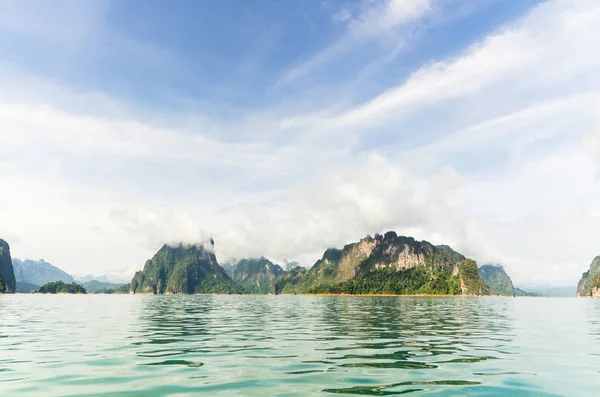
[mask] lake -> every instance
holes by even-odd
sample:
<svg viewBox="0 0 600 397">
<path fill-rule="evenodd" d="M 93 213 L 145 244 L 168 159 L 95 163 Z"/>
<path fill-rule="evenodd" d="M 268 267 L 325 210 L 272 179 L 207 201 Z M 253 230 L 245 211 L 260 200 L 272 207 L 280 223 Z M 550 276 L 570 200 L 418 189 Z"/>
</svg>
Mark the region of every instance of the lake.
<svg viewBox="0 0 600 397">
<path fill-rule="evenodd" d="M 600 300 L 568 298 L 494 298 L 263 296 L 19 295 L 0 295 L 0 396 L 301 396 L 320 395 L 511 396 L 600 396 Z"/>
</svg>

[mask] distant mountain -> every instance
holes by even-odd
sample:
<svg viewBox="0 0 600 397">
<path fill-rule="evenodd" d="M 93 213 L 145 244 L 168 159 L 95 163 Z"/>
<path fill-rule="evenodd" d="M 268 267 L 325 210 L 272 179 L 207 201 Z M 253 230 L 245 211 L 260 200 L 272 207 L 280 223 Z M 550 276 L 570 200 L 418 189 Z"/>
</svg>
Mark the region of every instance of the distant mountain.
<svg viewBox="0 0 600 397">
<path fill-rule="evenodd" d="M 475 262 L 454 251 L 450 247 L 441 245 L 435 246 L 425 241 L 417 241 L 411 237 L 397 236 L 396 232 L 389 232 L 383 235 L 368 236 L 356 243 L 349 244 L 341 249 L 331 248 L 325 251 L 322 258 L 308 271 L 298 271 L 296 277 L 285 274 L 277 280 L 277 292 L 286 293 L 336 293 L 359 294 L 448 294 L 479 295 L 483 294 L 483 284 L 477 270 L 477 266 Z"/>
<path fill-rule="evenodd" d="M 108 279 L 107 281 L 106 276 L 98 277 L 98 278 L 91 275 L 84 275 L 86 276 L 76 277 L 75 276 L 75 280 L 78 282 L 83 283 L 88 282 L 94 280 L 96 280 L 104 282 L 108 282 Z"/>
<path fill-rule="evenodd" d="M 199 245 L 186 245 L 180 244 L 176 246 L 164 245 L 145 265 L 143 271 L 138 271 L 133 278 L 130 285 L 130 293 L 143 293 L 166 294 L 175 293 L 182 294 L 205 293 L 240 293 L 244 290 L 233 281 L 219 265 L 214 254 L 214 243 L 211 239 L 209 246 Z"/>
<path fill-rule="evenodd" d="M 41 288 L 40 287 L 39 285 L 29 283 L 21 281 L 17 281 L 16 284 L 16 292 L 19 293 L 32 293 L 37 291 Z"/>
<path fill-rule="evenodd" d="M 13 263 L 10 252 L 10 248 L 8 244 L 5 240 L 0 239 L 0 293 L 12 293 L 16 292 L 16 283 L 15 274 L 13 266 Z"/>
<path fill-rule="evenodd" d="M 98 280 L 90 280 L 92 281 L 83 282 L 82 285 L 88 293 L 113 292 L 120 289 L 124 285 L 127 283 L 118 283 L 102 282 Z"/>
<path fill-rule="evenodd" d="M 73 277 L 62 270 L 43 260 L 35 261 L 27 259 L 22 261 L 15 258 L 13 262 L 16 280 L 37 285 L 44 285 L 51 282 L 60 281 L 71 283 L 75 281 Z"/>
<path fill-rule="evenodd" d="M 121 284 L 125 284 L 129 282 L 129 281 L 114 278 L 106 276 L 107 275 L 97 276 L 90 275 L 86 275 L 84 276 L 76 277 L 75 280 L 80 283 L 86 283 L 94 280 L 102 283 Z"/>
<path fill-rule="evenodd" d="M 485 286 L 484 289 L 484 294 L 487 295 L 512 296 L 532 296 L 537 295 L 523 290 L 514 286 L 511 279 L 505 271 L 502 265 L 498 265 L 487 264 L 482 266 L 477 270 Z"/>
<path fill-rule="evenodd" d="M 232 280 L 244 288 L 247 293 L 262 294 L 274 293 L 275 280 L 280 276 L 286 272 L 278 265 L 274 264 L 265 257 L 250 259 L 242 259 L 232 266 L 231 275 Z"/>
<path fill-rule="evenodd" d="M 582 274 L 582 277 L 578 284 L 577 289 L 577 296 L 582 297 L 595 297 L 600 298 L 600 256 L 597 256 L 592 262 L 588 271 Z"/>
<path fill-rule="evenodd" d="M 569 286 L 560 286 L 544 285 L 528 284 L 519 286 L 519 288 L 527 291 L 531 294 L 536 296 L 551 297 L 573 297 L 577 296 L 577 288 L 575 285 Z"/>
</svg>

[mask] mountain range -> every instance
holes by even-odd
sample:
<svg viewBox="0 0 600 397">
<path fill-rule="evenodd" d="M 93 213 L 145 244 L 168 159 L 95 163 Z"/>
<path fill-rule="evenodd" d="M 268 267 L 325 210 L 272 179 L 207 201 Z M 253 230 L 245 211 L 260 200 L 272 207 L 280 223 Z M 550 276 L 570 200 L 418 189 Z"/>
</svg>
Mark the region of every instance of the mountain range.
<svg viewBox="0 0 600 397">
<path fill-rule="evenodd" d="M 72 276 L 59 268 L 49 263 L 42 259 L 36 261 L 28 259 L 22 260 L 15 258 L 11 260 L 16 282 L 15 287 L 15 292 L 27 293 L 36 292 L 43 286 L 52 283 L 62 282 L 66 284 L 76 283 L 84 287 L 88 292 L 95 293 L 105 291 L 115 290 L 122 286 L 124 283 L 109 282 L 105 275 L 97 278 L 90 276 L 85 277 L 84 280 L 78 278 L 77 280 Z"/>
<path fill-rule="evenodd" d="M 478 268 L 476 263 L 445 245 L 437 245 L 388 232 L 383 235 L 367 236 L 359 241 L 340 248 L 329 248 L 310 269 L 298 266 L 296 262 L 285 262 L 285 269 L 264 257 L 240 259 L 220 266 L 214 253 L 214 243 L 189 245 L 164 245 L 127 284 L 111 282 L 106 276 L 86 276 L 75 279 L 70 275 L 42 259 L 38 261 L 11 259 L 9 245 L 0 239 L 0 292 L 36 292 L 44 285 L 57 282 L 78 283 L 91 293 L 113 293 L 190 294 L 196 293 L 259 294 L 401 294 L 532 296 L 573 296 L 573 290 L 551 288 L 543 291 L 532 286 L 527 293 L 514 285 L 502 266 L 487 264 Z M 577 289 L 577 296 L 600 296 L 600 255 L 592 263 L 589 271 L 584 273 Z"/>
<path fill-rule="evenodd" d="M 21 261 L 20 259 L 14 258 L 12 263 L 14 268 L 15 276 L 17 282 L 22 282 L 40 286 L 53 282 L 62 281 L 66 283 L 71 283 L 75 281 L 73 277 L 57 267 L 41 259 L 38 261 L 27 259 Z"/>
<path fill-rule="evenodd" d="M 297 267 L 287 271 L 263 257 L 243 259 L 227 266 L 227 272 L 218 263 L 214 254 L 214 240 L 209 247 L 198 245 L 163 246 L 154 257 L 146 262 L 144 269 L 136 274 L 130 285 L 130 293 L 197 293 L 201 292 L 293 294 L 297 293 L 320 294 L 334 293 L 355 294 L 430 294 L 481 295 L 485 287 L 478 273 L 476 263 L 446 246 L 435 246 L 425 241 L 418 241 L 410 237 L 397 236 L 395 232 L 389 232 L 384 235 L 367 236 L 356 243 L 349 244 L 341 249 L 332 248 L 325 251 L 322 258 L 309 269 Z"/>
</svg>

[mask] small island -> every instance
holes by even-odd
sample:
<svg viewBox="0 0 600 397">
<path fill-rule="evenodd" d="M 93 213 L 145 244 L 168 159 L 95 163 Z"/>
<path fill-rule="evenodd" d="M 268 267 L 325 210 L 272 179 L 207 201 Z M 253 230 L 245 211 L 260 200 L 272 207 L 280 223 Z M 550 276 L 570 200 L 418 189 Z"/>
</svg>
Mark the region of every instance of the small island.
<svg viewBox="0 0 600 397">
<path fill-rule="evenodd" d="M 66 283 L 62 281 L 48 283 L 41 287 L 37 293 L 46 294 L 86 294 L 87 292 L 84 287 L 76 283 Z"/>
</svg>

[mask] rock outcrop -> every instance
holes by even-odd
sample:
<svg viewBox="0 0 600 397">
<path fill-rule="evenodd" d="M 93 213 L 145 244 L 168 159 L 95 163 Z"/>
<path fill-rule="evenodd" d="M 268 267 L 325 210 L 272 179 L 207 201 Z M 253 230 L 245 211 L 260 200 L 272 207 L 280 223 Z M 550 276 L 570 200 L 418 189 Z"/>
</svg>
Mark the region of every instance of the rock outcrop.
<svg viewBox="0 0 600 397">
<path fill-rule="evenodd" d="M 389 232 L 383 235 L 368 236 L 356 243 L 349 244 L 341 249 L 329 248 L 309 271 L 299 273 L 294 277 L 278 278 L 278 287 L 282 293 L 322 293 L 377 294 L 449 294 L 482 295 L 483 286 L 475 262 L 467 259 L 447 246 L 437 246 L 425 241 L 417 241 L 411 237 L 397 236 L 396 232 Z"/>
<path fill-rule="evenodd" d="M 577 295 L 580 297 L 589 297 L 594 295 L 594 289 L 596 289 L 596 297 L 599 297 L 597 289 L 600 288 L 600 256 L 597 256 L 592 262 L 588 271 L 582 274 L 582 277 L 578 284 L 577 291 Z"/>
<path fill-rule="evenodd" d="M 214 242 L 212 239 L 207 246 L 201 244 L 193 245 L 186 245 L 180 244 L 176 246 L 165 245 L 155 254 L 153 258 L 147 261 L 143 270 L 136 273 L 130 284 L 130 293 L 171 294 L 218 293 L 240 293 L 244 291 L 233 282 L 218 263 L 214 254 Z"/>
<path fill-rule="evenodd" d="M 0 239 L 0 293 L 16 293 L 16 282 L 12 260 L 10 252 L 10 248 L 8 244 L 5 240 Z"/>
</svg>

